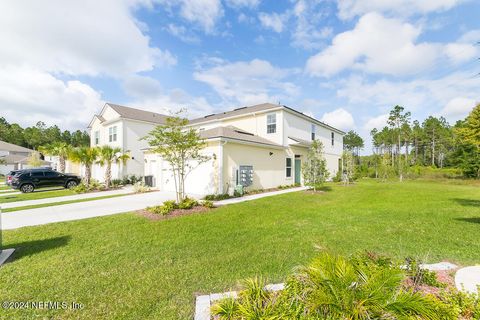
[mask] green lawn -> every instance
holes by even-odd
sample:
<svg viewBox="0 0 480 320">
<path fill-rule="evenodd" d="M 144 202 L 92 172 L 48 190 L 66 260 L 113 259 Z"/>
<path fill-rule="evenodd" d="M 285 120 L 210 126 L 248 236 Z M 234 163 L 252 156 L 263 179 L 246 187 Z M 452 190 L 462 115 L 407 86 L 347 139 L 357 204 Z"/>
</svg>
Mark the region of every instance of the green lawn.
<svg viewBox="0 0 480 320">
<path fill-rule="evenodd" d="M 9 195 L 4 196 L 0 196 L 0 204 L 3 203 L 15 202 L 19 201 L 34 200 L 48 198 L 59 197 L 64 196 L 75 195 L 76 193 L 68 189 L 55 189 L 51 190 L 47 189 L 41 189 L 35 191 L 31 193 Z"/>
<path fill-rule="evenodd" d="M 360 250 L 374 250 L 400 259 L 410 255 L 424 258 L 431 262 L 446 260 L 462 264 L 480 263 L 480 185 L 458 183 L 410 182 L 388 184 L 366 181 L 350 187 L 333 186 L 331 191 L 320 194 L 292 193 L 223 207 L 208 213 L 181 217 L 162 221 L 150 221 L 132 213 L 36 227 L 30 227 L 4 233 L 5 246 L 17 248 L 13 261 L 0 268 L 0 301 L 55 301 L 78 302 L 84 304 L 84 310 L 0 310 L 0 316 L 29 317 L 108 319 L 192 319 L 195 294 L 222 292 L 236 286 L 239 280 L 261 274 L 270 282 L 280 282 L 297 265 L 308 262 L 315 253 L 316 245 L 345 255 Z"/>
<path fill-rule="evenodd" d="M 81 199 L 65 201 L 48 203 L 35 205 L 22 206 L 18 207 L 10 208 L 3 209 L 2 212 L 10 212 L 24 210 L 40 208 L 47 207 L 62 205 L 67 204 L 92 201 L 105 199 L 117 197 L 126 196 L 130 194 L 115 194 L 113 195 L 102 196 L 98 197 Z"/>
<path fill-rule="evenodd" d="M 3 184 L 1 185 L 0 186 L 0 190 L 4 190 L 11 189 L 11 187 Z"/>
</svg>

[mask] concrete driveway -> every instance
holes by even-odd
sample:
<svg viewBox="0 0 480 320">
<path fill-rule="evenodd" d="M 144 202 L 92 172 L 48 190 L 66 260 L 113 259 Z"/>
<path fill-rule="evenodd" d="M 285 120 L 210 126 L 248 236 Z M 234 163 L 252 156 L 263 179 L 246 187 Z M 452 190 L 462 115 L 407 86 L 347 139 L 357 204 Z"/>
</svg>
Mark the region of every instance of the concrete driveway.
<svg viewBox="0 0 480 320">
<path fill-rule="evenodd" d="M 50 223 L 74 220 L 110 215 L 143 209 L 148 206 L 160 205 L 163 201 L 175 199 L 175 192 L 155 191 L 141 194 L 127 195 L 119 197 L 60 205 L 34 209 L 2 213 L 1 222 L 1 229 L 6 230 L 29 226 L 41 225 Z"/>
</svg>

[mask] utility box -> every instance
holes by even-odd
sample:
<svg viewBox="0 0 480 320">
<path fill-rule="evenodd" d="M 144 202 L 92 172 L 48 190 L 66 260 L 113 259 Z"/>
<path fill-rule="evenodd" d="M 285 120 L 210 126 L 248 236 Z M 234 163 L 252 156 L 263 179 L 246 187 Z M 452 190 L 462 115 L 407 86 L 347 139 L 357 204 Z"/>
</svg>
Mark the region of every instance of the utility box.
<svg viewBox="0 0 480 320">
<path fill-rule="evenodd" d="M 253 184 L 253 176 L 254 172 L 253 170 L 253 166 L 247 165 L 242 165 L 239 167 L 238 178 L 238 184 L 244 186 L 242 187 L 247 187 Z"/>
</svg>

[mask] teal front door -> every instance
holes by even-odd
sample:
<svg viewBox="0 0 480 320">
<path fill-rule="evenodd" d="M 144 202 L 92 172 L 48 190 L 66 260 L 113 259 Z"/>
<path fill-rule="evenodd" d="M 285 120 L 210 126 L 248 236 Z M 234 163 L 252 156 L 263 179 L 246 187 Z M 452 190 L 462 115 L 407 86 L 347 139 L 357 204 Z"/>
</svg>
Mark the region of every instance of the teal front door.
<svg viewBox="0 0 480 320">
<path fill-rule="evenodd" d="M 296 158 L 295 161 L 295 180 L 295 184 L 300 184 L 301 182 L 301 159 Z"/>
</svg>

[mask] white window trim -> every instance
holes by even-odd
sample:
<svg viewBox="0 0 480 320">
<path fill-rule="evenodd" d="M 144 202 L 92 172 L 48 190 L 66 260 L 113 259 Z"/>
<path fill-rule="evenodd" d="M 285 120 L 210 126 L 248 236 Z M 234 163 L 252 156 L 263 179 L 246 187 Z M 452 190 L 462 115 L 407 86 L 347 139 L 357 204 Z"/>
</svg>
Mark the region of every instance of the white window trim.
<svg viewBox="0 0 480 320">
<path fill-rule="evenodd" d="M 117 142 L 118 137 L 117 132 L 117 127 L 116 125 L 114 126 L 109 127 L 109 142 Z"/>
<path fill-rule="evenodd" d="M 293 174 L 293 161 L 292 157 L 286 157 L 285 160 L 285 177 L 288 179 L 292 179 L 293 175 L 292 172 Z M 290 166 L 287 166 L 287 159 L 290 159 Z M 287 175 L 287 169 L 290 168 L 290 176 Z"/>
<path fill-rule="evenodd" d="M 273 134 L 277 132 L 277 114 L 275 113 L 269 113 L 271 114 L 267 114 L 266 121 L 267 127 L 267 131 L 266 129 L 267 134 Z M 268 127 L 273 125 L 274 131 L 270 133 Z M 273 122 L 269 122 L 272 116 L 273 116 L 274 121 Z"/>
<path fill-rule="evenodd" d="M 311 124 L 311 137 L 312 141 L 316 139 L 316 126 L 315 124 Z"/>
</svg>

